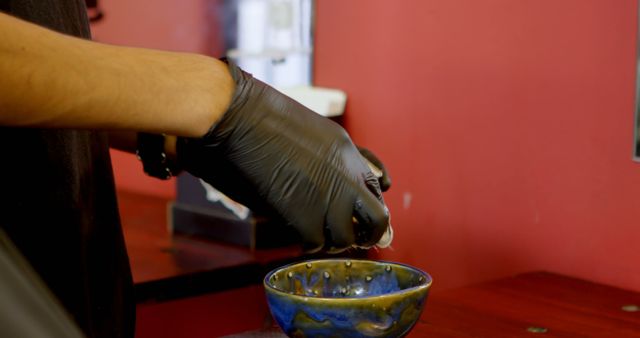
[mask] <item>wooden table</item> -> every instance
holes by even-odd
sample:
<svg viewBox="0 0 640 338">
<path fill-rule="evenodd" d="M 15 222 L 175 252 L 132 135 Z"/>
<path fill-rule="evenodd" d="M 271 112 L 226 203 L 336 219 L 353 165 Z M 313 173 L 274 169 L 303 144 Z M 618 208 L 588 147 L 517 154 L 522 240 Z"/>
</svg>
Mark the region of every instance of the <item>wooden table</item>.
<svg viewBox="0 0 640 338">
<path fill-rule="evenodd" d="M 640 294 L 551 273 L 535 272 L 461 288 L 431 293 L 421 318 L 408 337 L 489 337 L 493 338 L 508 337 L 640 337 Z M 181 298 L 216 291 L 258 284 L 267 268 L 290 260 L 303 259 L 298 250 L 290 248 L 258 251 L 194 238 L 172 237 L 167 230 L 166 215 L 166 199 L 123 192 L 119 192 L 120 211 L 139 301 Z M 273 337 L 281 335 L 273 329 L 241 334 L 233 337 Z"/>
<path fill-rule="evenodd" d="M 617 338 L 640 337 L 640 293 L 632 292 L 546 272 L 533 272 L 512 277 L 456 289 L 434 293 L 430 295 L 421 318 L 407 337 L 467 338 L 536 337 L 608 337 Z M 228 338 L 270 337 L 286 337 L 272 328 L 262 331 L 248 332 L 230 336 Z"/>
<path fill-rule="evenodd" d="M 173 236 L 168 229 L 167 218 L 168 199 L 118 190 L 118 199 L 121 219 L 138 301 L 174 299 L 260 283 L 262 277 L 271 268 L 301 256 L 299 248 L 280 248 L 265 250 L 250 250 L 249 248 L 187 236 Z"/>
<path fill-rule="evenodd" d="M 327 257 L 323 254 L 305 255 L 298 246 L 278 248 L 253 250 L 246 247 L 195 237 L 172 235 L 168 228 L 167 213 L 169 200 L 165 198 L 139 194 L 125 191 L 118 191 L 118 198 L 121 220 L 135 286 L 137 302 L 170 300 L 253 285 L 260 284 L 265 274 L 272 269 L 296 260 Z M 368 253 L 363 250 L 351 250 L 348 257 L 365 257 Z"/>
<path fill-rule="evenodd" d="M 578 279 L 542 272 L 536 272 L 433 294 L 430 298 L 420 321 L 413 331 L 411 336 L 420 337 L 535 337 L 640 337 L 640 294 Z"/>
</svg>

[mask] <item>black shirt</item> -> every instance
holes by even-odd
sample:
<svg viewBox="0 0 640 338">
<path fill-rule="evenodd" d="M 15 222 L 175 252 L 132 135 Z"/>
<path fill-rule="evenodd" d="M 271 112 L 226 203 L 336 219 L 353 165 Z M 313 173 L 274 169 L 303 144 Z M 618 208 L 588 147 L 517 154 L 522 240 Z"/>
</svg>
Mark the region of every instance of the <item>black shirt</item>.
<svg viewBox="0 0 640 338">
<path fill-rule="evenodd" d="M 100 132 L 85 130 L 53 130 L 10 128 L 0 128 L 0 225 L 84 331 L 88 337 L 134 337 L 135 306 L 132 295 L 132 280 L 118 214 L 116 198 L 106 135 Z M 80 0 L 0 0 L 0 9 L 18 17 L 67 34 L 85 38 L 91 38 L 84 3 Z"/>
</svg>

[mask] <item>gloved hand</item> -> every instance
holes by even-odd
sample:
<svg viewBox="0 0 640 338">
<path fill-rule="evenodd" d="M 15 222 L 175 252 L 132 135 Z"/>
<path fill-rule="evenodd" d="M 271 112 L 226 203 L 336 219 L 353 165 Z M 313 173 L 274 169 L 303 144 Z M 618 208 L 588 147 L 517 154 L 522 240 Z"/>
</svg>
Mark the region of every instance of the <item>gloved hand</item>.
<svg viewBox="0 0 640 338">
<path fill-rule="evenodd" d="M 379 160 L 375 154 L 366 148 L 357 146 L 357 148 L 362 156 L 372 164 L 376 168 L 380 171 L 378 180 L 382 192 L 386 192 L 391 186 L 391 179 L 389 174 L 381 160 Z"/>
<path fill-rule="evenodd" d="M 389 225 L 389 214 L 383 200 L 379 180 L 370 170 L 344 129 L 334 122 L 315 113 L 248 74 L 229 61 L 229 70 L 236 84 L 235 91 L 230 108 L 203 138 L 179 138 L 177 142 L 177 159 L 181 167 L 210 184 L 233 199 L 262 214 L 278 215 L 298 231 L 306 251 L 311 252 L 319 250 L 338 251 L 354 245 L 372 246 L 379 240 Z M 353 216 L 358 221 L 354 225 Z"/>
</svg>

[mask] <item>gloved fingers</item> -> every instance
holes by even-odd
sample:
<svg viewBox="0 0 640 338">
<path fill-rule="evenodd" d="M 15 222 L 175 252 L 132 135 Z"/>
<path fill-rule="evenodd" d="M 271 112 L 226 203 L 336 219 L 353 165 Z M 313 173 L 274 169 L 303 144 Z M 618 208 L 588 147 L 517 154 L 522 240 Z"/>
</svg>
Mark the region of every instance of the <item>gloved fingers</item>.
<svg viewBox="0 0 640 338">
<path fill-rule="evenodd" d="M 285 215 L 285 219 L 288 219 L 290 224 L 296 229 L 301 240 L 302 250 L 306 253 L 314 253 L 323 249 L 325 242 L 325 237 L 323 229 L 323 219 L 312 215 L 305 215 L 297 214 L 301 216 L 292 218 L 290 216 Z"/>
<path fill-rule="evenodd" d="M 381 160 L 372 152 L 366 148 L 357 146 L 358 149 L 361 155 L 365 158 L 370 162 L 382 172 L 382 177 L 378 178 L 381 190 L 384 192 L 390 188 L 391 184 L 391 179 L 389 174 Z"/>
<path fill-rule="evenodd" d="M 306 241 L 303 237 L 301 244 L 303 253 L 310 254 L 312 254 L 321 251 L 324 245 L 324 243 L 318 243 L 315 239 L 311 241 L 307 240 Z"/>
<path fill-rule="evenodd" d="M 389 212 L 382 199 L 381 193 L 377 196 L 369 191 L 363 191 L 356 201 L 354 206 L 353 215 L 356 219 L 355 232 L 356 236 L 355 243 L 360 246 L 372 246 L 377 243 L 386 231 L 389 225 Z"/>
<path fill-rule="evenodd" d="M 325 251 L 332 253 L 338 253 L 352 246 L 355 242 L 355 236 L 353 218 L 353 210 L 354 206 L 351 198 L 347 203 L 343 199 L 335 198 L 330 203 L 326 219 L 325 236 Z"/>
</svg>

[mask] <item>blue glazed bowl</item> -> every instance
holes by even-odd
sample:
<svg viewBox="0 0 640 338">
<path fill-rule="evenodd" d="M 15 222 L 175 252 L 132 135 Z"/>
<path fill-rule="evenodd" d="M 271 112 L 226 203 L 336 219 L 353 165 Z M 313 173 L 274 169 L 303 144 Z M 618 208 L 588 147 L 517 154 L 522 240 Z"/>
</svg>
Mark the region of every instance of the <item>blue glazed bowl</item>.
<svg viewBox="0 0 640 338">
<path fill-rule="evenodd" d="M 422 312 L 432 281 L 428 274 L 415 268 L 398 263 L 364 260 L 327 259 L 325 260 L 314 260 L 288 265 L 269 272 L 264 279 L 264 285 L 270 310 L 275 320 L 289 337 L 402 337 L 410 331 Z"/>
</svg>

